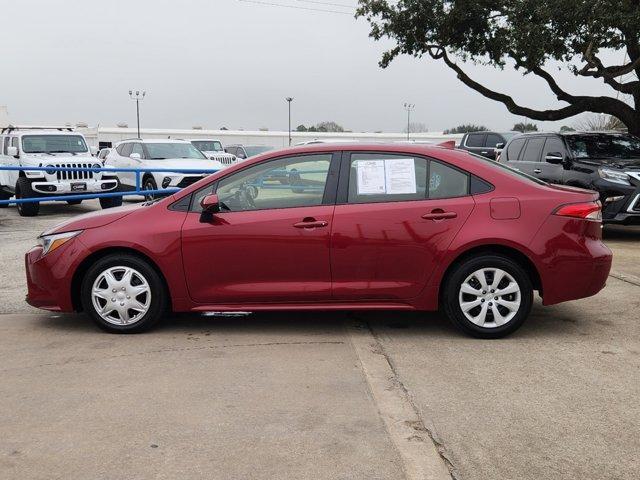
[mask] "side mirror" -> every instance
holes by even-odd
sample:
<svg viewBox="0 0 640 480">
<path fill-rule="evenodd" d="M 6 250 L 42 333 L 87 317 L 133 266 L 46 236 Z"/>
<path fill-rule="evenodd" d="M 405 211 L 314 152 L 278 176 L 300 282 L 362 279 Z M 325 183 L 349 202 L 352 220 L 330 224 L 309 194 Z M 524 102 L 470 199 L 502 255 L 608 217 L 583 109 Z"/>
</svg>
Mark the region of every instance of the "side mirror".
<svg viewBox="0 0 640 480">
<path fill-rule="evenodd" d="M 90 150 L 91 155 L 95 156 L 98 152 L 100 150 L 96 147 L 91 145 Z"/>
<path fill-rule="evenodd" d="M 239 151 L 236 155 L 237 158 L 241 159 L 245 159 L 246 157 L 244 153 L 240 152 Z"/>
<path fill-rule="evenodd" d="M 210 194 L 202 198 L 200 204 L 202 208 L 202 213 L 211 214 L 219 212 L 220 208 L 219 199 L 217 194 Z"/>
<path fill-rule="evenodd" d="M 14 157 L 18 157 L 18 148 L 14 146 L 9 146 L 7 149 L 7 155 L 10 156 Z"/>
<path fill-rule="evenodd" d="M 503 149 L 505 145 L 505 143 L 497 143 L 495 147 L 495 149 Z"/>
<path fill-rule="evenodd" d="M 557 165 L 563 163 L 564 159 L 564 157 L 562 153 L 556 152 L 548 152 L 544 160 L 548 163 Z"/>
<path fill-rule="evenodd" d="M 139 160 L 141 159 L 141 155 L 138 153 L 132 153 L 131 155 L 130 153 L 130 158 L 135 160 Z"/>
</svg>

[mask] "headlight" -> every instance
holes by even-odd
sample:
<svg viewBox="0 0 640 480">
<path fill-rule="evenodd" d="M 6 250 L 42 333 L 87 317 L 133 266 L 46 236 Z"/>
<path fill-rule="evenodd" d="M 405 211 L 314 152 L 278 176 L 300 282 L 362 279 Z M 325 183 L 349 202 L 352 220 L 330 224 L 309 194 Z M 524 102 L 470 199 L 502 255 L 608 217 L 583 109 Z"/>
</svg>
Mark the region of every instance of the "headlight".
<svg viewBox="0 0 640 480">
<path fill-rule="evenodd" d="M 80 234 L 83 230 L 78 230 L 80 231 L 75 231 L 56 234 L 46 235 L 42 235 L 38 237 L 38 244 L 42 246 L 44 255 L 55 250 L 73 238 Z"/>
<path fill-rule="evenodd" d="M 599 168 L 598 171 L 600 177 L 608 181 L 615 183 L 626 185 L 630 185 L 629 177 L 626 173 L 606 168 Z"/>
</svg>

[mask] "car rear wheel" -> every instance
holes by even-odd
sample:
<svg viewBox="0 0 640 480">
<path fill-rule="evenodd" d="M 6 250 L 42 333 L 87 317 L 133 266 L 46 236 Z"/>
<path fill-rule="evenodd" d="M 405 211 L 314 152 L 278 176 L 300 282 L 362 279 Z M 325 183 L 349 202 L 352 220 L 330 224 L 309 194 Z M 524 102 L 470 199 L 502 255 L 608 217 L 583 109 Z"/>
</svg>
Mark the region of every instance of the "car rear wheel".
<svg viewBox="0 0 640 480">
<path fill-rule="evenodd" d="M 465 261 L 457 265 L 446 281 L 443 301 L 445 313 L 456 326 L 469 335 L 480 338 L 500 338 L 512 333 L 522 325 L 530 313 L 533 299 L 533 289 L 531 281 L 527 273 L 518 263 L 507 257 L 499 255 L 483 255 Z"/>
<path fill-rule="evenodd" d="M 98 260 L 86 273 L 81 286 L 81 299 L 83 308 L 102 329 L 112 333 L 137 333 L 149 329 L 160 320 L 166 308 L 167 293 L 160 275 L 145 261 L 135 256 L 126 254 L 113 254 Z"/>
<path fill-rule="evenodd" d="M 143 190 L 148 191 L 158 190 L 157 185 L 155 179 L 152 177 L 147 177 L 144 181 L 143 186 Z M 158 196 L 155 194 L 145 194 L 145 200 L 148 201 L 152 201 Z"/>
<path fill-rule="evenodd" d="M 31 181 L 25 177 L 20 177 L 16 183 L 15 194 L 16 199 L 20 199 L 36 197 L 37 195 L 31 187 Z M 25 217 L 37 216 L 39 212 L 39 202 L 30 202 L 26 203 L 18 203 L 17 207 L 19 215 Z"/>
</svg>

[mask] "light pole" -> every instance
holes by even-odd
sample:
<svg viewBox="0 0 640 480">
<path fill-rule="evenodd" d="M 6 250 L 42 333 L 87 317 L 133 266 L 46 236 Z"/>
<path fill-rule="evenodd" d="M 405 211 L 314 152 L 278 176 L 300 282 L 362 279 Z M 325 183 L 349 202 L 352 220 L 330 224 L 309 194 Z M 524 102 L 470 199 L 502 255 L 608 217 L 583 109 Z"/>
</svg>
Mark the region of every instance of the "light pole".
<svg viewBox="0 0 640 480">
<path fill-rule="evenodd" d="M 290 147 L 291 145 L 291 140 L 292 142 L 291 135 L 291 102 L 293 101 L 293 97 L 286 97 L 285 99 L 288 103 L 288 142 Z"/>
<path fill-rule="evenodd" d="M 407 114 L 407 140 L 410 140 L 410 115 L 411 111 L 415 108 L 415 104 L 407 103 L 405 101 L 404 106 L 405 110 L 406 108 Z"/>
<path fill-rule="evenodd" d="M 144 98 L 146 94 L 146 91 L 140 91 L 138 90 L 134 92 L 131 90 L 129 90 L 129 95 L 131 100 L 136 100 L 137 124 L 137 137 L 141 139 L 140 130 L 140 115 L 139 104 Z"/>
</svg>

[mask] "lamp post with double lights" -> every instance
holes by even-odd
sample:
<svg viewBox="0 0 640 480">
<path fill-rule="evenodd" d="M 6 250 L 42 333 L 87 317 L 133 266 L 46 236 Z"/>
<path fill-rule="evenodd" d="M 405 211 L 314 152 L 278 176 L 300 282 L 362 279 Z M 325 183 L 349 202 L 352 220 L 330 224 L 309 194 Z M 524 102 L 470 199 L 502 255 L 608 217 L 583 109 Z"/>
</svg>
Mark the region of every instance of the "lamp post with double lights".
<svg viewBox="0 0 640 480">
<path fill-rule="evenodd" d="M 131 100 L 136 100 L 137 124 L 137 137 L 141 139 L 140 130 L 140 111 L 139 107 L 140 101 L 142 101 L 146 95 L 146 91 L 141 91 L 137 90 L 134 92 L 133 90 L 129 90 L 129 95 Z"/>
<path fill-rule="evenodd" d="M 410 117 L 411 111 L 415 108 L 415 104 L 407 103 L 405 101 L 404 106 L 405 110 L 406 108 L 407 114 L 407 140 L 410 140 Z"/>
<path fill-rule="evenodd" d="M 290 147 L 291 145 L 292 140 L 291 135 L 291 104 L 293 100 L 293 97 L 286 97 L 285 99 L 288 103 L 288 141 Z"/>
</svg>

